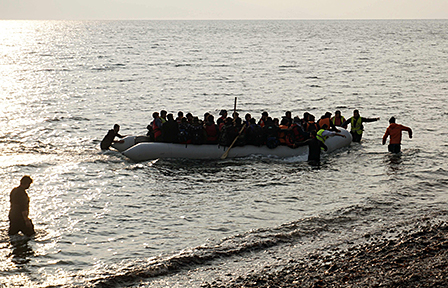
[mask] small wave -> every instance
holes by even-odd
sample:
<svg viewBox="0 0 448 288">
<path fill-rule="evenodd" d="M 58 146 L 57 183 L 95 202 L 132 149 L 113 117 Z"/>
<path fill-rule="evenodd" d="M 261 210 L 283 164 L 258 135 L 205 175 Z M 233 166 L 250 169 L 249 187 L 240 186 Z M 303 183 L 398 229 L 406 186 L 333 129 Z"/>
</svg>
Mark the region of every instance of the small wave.
<svg viewBox="0 0 448 288">
<path fill-rule="evenodd" d="M 225 67 L 230 67 L 230 65 L 226 64 L 216 64 L 214 65 L 209 65 L 212 67 L 218 67 L 216 68 Z"/>
<path fill-rule="evenodd" d="M 288 243 L 296 243 L 305 237 L 314 237 L 324 232 L 338 231 L 344 229 L 347 225 L 353 226 L 354 222 L 361 221 L 359 216 L 363 215 L 367 217 L 376 213 L 378 209 L 377 205 L 365 206 L 356 205 L 342 209 L 326 215 L 306 218 L 288 223 L 272 228 L 260 228 L 226 238 L 222 239 L 218 244 L 211 243 L 186 250 L 181 251 L 175 254 L 162 256 L 150 259 L 131 262 L 124 267 L 119 268 L 115 267 L 110 267 L 105 270 L 111 270 L 102 272 L 103 276 L 94 276 L 97 278 L 90 281 L 90 284 L 96 287 L 110 287 L 127 285 L 143 279 L 166 275 L 184 270 L 193 269 L 194 266 L 201 265 L 214 260 L 230 257 L 238 255 L 242 256 L 246 253 L 260 251 L 271 247 Z"/>
<path fill-rule="evenodd" d="M 65 68 L 61 69 L 51 68 L 43 68 L 45 69 L 36 70 L 36 72 L 57 72 L 59 71 L 68 72 L 72 70 Z"/>
<path fill-rule="evenodd" d="M 126 66 L 125 64 L 117 63 L 115 64 L 110 65 L 112 66 L 93 67 L 89 70 L 96 71 L 111 71 L 117 68 L 121 68 Z"/>
<path fill-rule="evenodd" d="M 65 120 L 71 121 L 69 120 L 80 121 L 90 121 L 90 119 L 82 117 L 76 116 L 55 116 L 52 118 L 48 118 L 43 121 L 51 123 L 52 122 L 57 122 Z"/>
</svg>

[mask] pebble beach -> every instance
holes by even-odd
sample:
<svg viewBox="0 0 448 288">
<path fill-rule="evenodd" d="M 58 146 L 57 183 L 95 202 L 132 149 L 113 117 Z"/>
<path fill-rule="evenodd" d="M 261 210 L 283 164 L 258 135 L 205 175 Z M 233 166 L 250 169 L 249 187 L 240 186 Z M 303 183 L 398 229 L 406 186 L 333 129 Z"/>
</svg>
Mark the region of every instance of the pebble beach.
<svg viewBox="0 0 448 288">
<path fill-rule="evenodd" d="M 374 236 L 366 234 L 364 243 L 349 246 L 343 249 L 335 249 L 330 253 L 324 253 L 320 251 L 316 251 L 301 259 L 289 259 L 285 265 L 281 268 L 266 267 L 260 271 L 225 282 L 219 280 L 204 284 L 203 287 L 213 288 L 224 287 L 373 287 L 446 287 L 448 283 L 448 224 L 444 221 L 436 222 L 427 219 L 420 223 L 413 223 L 414 227 L 404 229 L 398 232 L 396 237 L 386 237 L 379 235 Z"/>
</svg>

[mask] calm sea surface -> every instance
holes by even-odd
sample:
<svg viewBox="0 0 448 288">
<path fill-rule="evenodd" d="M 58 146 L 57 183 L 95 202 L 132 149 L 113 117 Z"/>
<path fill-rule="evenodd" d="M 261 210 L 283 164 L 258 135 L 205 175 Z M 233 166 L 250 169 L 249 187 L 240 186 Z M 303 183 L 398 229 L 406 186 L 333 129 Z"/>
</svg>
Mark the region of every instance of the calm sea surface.
<svg viewBox="0 0 448 288">
<path fill-rule="evenodd" d="M 100 285 L 171 287 L 198 287 L 205 281 L 243 274 L 258 267 L 280 263 L 284 259 L 353 242 L 376 233 L 391 233 L 398 227 L 427 219 L 447 220 L 448 148 L 448 20 L 435 21 L 100 21 L 96 22 L 44 21 L 0 21 L 0 282 L 8 286 L 75 286 Z M 381 117 L 380 121 L 366 124 L 363 142 L 324 156 L 321 169 L 313 169 L 301 158 L 280 159 L 260 157 L 215 161 L 164 160 L 136 163 L 116 152 L 100 153 L 99 142 L 115 122 L 120 124 L 122 134 L 133 135 L 144 134 L 154 111 L 189 112 L 201 117 L 207 111 L 218 117 L 220 109 L 232 110 L 235 96 L 240 114 L 250 113 L 258 119 L 264 109 L 274 117 L 281 117 L 287 109 L 300 116 L 307 111 L 319 117 L 327 111 L 340 110 L 348 118 L 356 108 L 365 117 Z M 10 191 L 26 173 L 35 180 L 28 192 L 31 199 L 30 215 L 37 229 L 37 235 L 31 240 L 7 235 Z M 401 156 L 391 156 L 380 142 L 391 116 L 415 131 L 413 140 L 404 133 Z"/>
</svg>

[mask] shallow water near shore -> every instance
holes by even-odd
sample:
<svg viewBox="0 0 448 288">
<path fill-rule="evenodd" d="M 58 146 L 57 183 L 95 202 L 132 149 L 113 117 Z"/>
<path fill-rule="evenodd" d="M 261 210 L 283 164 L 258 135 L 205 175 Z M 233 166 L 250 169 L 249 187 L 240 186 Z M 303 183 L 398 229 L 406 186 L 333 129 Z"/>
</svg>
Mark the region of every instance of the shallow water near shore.
<svg viewBox="0 0 448 288">
<path fill-rule="evenodd" d="M 0 283 L 10 286 L 104 286 L 199 287 L 202 283 L 242 275 L 267 265 L 280 265 L 282 260 L 306 254 L 323 247 L 357 241 L 375 233 L 389 233 L 407 223 L 430 217 L 446 220 L 448 169 L 447 161 L 448 133 L 446 108 L 448 81 L 445 61 L 448 55 L 448 21 L 435 21 L 40 21 L 0 21 L 0 97 L 2 101 L 0 119 L 1 212 L 0 219 Z M 381 117 L 380 122 L 366 123 L 363 141 L 323 156 L 321 167 L 310 167 L 302 156 L 284 159 L 254 156 L 238 159 L 200 161 L 165 159 L 136 163 L 115 151 L 99 152 L 99 142 L 115 123 L 120 124 L 122 135 L 143 135 L 154 111 L 189 112 L 200 117 L 208 111 L 217 117 L 221 109 L 232 110 L 236 96 L 239 115 L 250 113 L 258 119 L 265 110 L 278 119 L 288 110 L 300 116 L 307 111 L 319 117 L 327 111 L 341 110 L 344 117 L 350 117 L 354 109 L 359 109 L 362 117 Z M 38 233 L 33 239 L 7 236 L 10 191 L 26 173 L 35 180 L 28 192 L 31 199 L 30 215 Z M 402 154 L 392 156 L 380 142 L 391 116 L 415 131 L 413 140 L 403 135 Z"/>
</svg>

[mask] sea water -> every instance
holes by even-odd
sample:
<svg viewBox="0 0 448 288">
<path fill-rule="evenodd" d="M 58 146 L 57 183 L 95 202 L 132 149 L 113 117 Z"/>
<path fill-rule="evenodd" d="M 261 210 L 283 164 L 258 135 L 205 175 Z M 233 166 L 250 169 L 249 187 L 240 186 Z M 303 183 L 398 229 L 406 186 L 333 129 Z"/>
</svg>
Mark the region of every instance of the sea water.
<svg viewBox="0 0 448 288">
<path fill-rule="evenodd" d="M 448 20 L 395 21 L 0 21 L 0 194 L 0 283 L 10 286 L 87 286 L 92 285 L 196 287 L 219 278 L 242 275 L 265 265 L 281 265 L 282 260 L 351 243 L 368 235 L 389 233 L 401 225 L 431 219 L 446 220 L 448 171 L 447 160 Z M 166 159 L 134 163 L 116 151 L 101 152 L 98 144 L 115 123 L 120 124 L 122 135 L 143 135 L 154 111 L 166 110 L 170 113 L 189 112 L 201 118 L 206 111 L 217 117 L 221 109 L 233 110 L 235 96 L 239 115 L 249 114 L 258 119 L 263 111 L 279 119 L 288 109 L 294 116 L 309 112 L 318 117 L 328 111 L 341 110 L 346 119 L 358 108 L 362 117 L 381 117 L 380 121 L 366 124 L 362 142 L 323 156 L 322 165 L 317 169 L 308 165 L 302 157 L 282 159 L 255 156 L 239 159 L 204 161 Z M 26 173 L 35 180 L 28 191 L 31 201 L 29 212 L 38 233 L 31 239 L 7 235 L 10 191 Z M 401 155 L 389 155 L 381 139 L 392 115 L 415 132 L 412 140 L 404 133 Z"/>
</svg>

